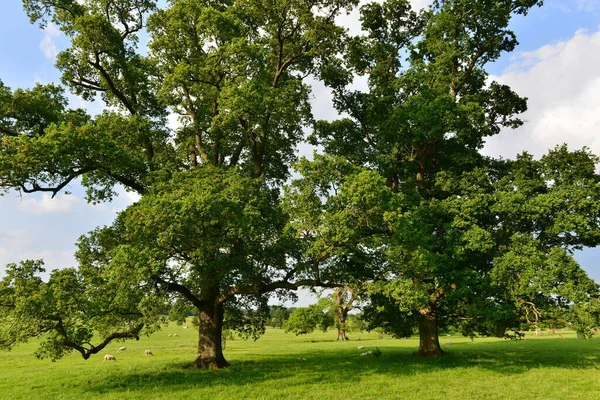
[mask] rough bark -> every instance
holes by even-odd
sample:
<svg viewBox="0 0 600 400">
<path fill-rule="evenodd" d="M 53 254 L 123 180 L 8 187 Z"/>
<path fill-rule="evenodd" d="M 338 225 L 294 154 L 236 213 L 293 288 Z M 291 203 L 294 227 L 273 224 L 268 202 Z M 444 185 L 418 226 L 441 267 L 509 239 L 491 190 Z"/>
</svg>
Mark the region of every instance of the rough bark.
<svg viewBox="0 0 600 400">
<path fill-rule="evenodd" d="M 336 312 L 338 319 L 338 334 L 337 341 L 344 341 L 348 340 L 345 331 L 345 323 L 347 318 L 348 310 L 344 305 L 344 299 L 342 290 L 337 290 L 337 305 Z"/>
<path fill-rule="evenodd" d="M 211 303 L 200 308 L 198 313 L 199 327 L 198 352 L 194 364 L 195 368 L 203 368 L 220 369 L 228 366 L 229 364 L 225 359 L 223 353 L 222 338 L 222 334 L 224 311 L 222 303 Z"/>
<path fill-rule="evenodd" d="M 425 310 L 421 310 L 421 318 L 419 322 L 419 329 L 420 341 L 418 353 L 419 356 L 424 358 L 441 357 L 444 353 L 439 344 L 438 325 L 437 316 L 434 307 L 430 307 Z"/>
<path fill-rule="evenodd" d="M 338 307 L 337 313 L 338 315 L 338 333 L 337 340 L 340 341 L 345 341 L 349 339 L 346 335 L 345 328 L 345 324 L 347 317 L 348 311 L 343 307 Z"/>
</svg>

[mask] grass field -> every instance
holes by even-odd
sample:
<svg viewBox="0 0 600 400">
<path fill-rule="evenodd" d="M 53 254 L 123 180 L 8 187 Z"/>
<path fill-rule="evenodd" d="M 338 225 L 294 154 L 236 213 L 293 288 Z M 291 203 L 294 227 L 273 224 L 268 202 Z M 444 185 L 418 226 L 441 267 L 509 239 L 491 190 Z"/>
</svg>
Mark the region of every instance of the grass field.
<svg viewBox="0 0 600 400">
<path fill-rule="evenodd" d="M 55 363 L 46 360 L 40 361 L 33 357 L 34 343 L 21 346 L 10 352 L 0 352 L 0 399 L 205 399 L 209 400 L 266 399 L 510 399 L 600 399 L 600 339 L 576 340 L 574 334 L 564 333 L 565 341 L 554 335 L 539 337 L 528 335 L 529 340 L 515 342 L 497 339 L 471 339 L 455 336 L 441 339 L 442 343 L 451 340 L 453 344 L 443 345 L 447 353 L 442 359 L 422 360 L 414 357 L 419 339 L 379 339 L 376 333 L 353 334 L 349 342 L 335 342 L 335 332 L 319 333 L 297 337 L 272 328 L 257 342 L 238 340 L 228 340 L 225 355 L 232 367 L 220 371 L 201 371 L 189 369 L 195 353 L 196 331 L 173 326 L 137 342 L 113 343 L 106 351 L 86 361 L 75 353 Z M 376 346 L 383 352 L 380 357 L 360 357 L 359 344 L 373 350 Z M 102 362 L 105 353 L 115 354 L 117 362 Z M 155 357 L 144 357 L 145 348 L 154 351 Z M 125 352 L 115 352 L 122 345 L 128 346 Z M 306 362 L 298 362 L 298 356 L 306 357 Z M 169 337 L 168 333 L 177 333 L 179 337 Z"/>
</svg>

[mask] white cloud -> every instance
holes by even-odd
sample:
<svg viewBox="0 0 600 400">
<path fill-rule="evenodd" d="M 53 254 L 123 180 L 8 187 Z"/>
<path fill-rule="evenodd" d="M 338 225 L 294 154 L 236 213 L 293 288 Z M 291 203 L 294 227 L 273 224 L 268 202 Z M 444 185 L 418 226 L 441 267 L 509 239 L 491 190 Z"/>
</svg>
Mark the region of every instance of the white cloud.
<svg viewBox="0 0 600 400">
<path fill-rule="evenodd" d="M 25 229 L 15 229 L 0 233 L 0 243 L 4 244 L 10 248 L 24 248 L 32 244 L 33 240 L 30 232 Z"/>
<path fill-rule="evenodd" d="M 72 108 L 81 108 L 85 110 L 89 115 L 94 116 L 101 114 L 105 110 L 110 110 L 111 108 L 106 106 L 102 100 L 100 95 L 97 95 L 93 101 L 87 101 L 78 96 L 68 93 L 67 97 L 69 101 L 69 106 Z"/>
<path fill-rule="evenodd" d="M 71 212 L 74 206 L 82 200 L 75 196 L 60 194 L 53 198 L 48 194 L 44 193 L 39 197 L 24 197 L 18 204 L 18 208 L 22 211 L 34 214 L 63 214 Z"/>
<path fill-rule="evenodd" d="M 136 192 L 123 190 L 123 196 L 125 197 L 126 201 L 126 203 L 123 209 L 127 207 L 129 205 L 135 203 L 141 199 L 141 195 Z"/>
<path fill-rule="evenodd" d="M 486 154 L 512 158 L 517 154 L 524 150 L 538 156 L 557 145 L 567 143 L 572 150 L 587 146 L 596 154 L 600 154 L 600 75 L 600 31 L 590 33 L 579 29 L 570 40 L 547 45 L 534 51 L 518 54 L 502 75 L 493 78 L 508 85 L 519 94 L 528 98 L 528 110 L 522 117 L 526 122 L 524 126 L 516 130 L 506 130 L 499 135 L 489 139 L 485 149 Z"/>
<path fill-rule="evenodd" d="M 577 4 L 578 8 L 578 9 L 589 12 L 594 11 L 600 9 L 600 0 L 578 0 Z"/>
<path fill-rule="evenodd" d="M 174 112 L 171 112 L 167 117 L 167 127 L 172 130 L 175 131 L 183 126 L 182 122 L 180 120 L 180 115 Z"/>
<path fill-rule="evenodd" d="M 26 255 L 30 254 L 27 258 L 41 259 L 44 260 L 45 267 L 47 271 L 51 271 L 55 269 L 60 269 L 72 267 L 76 266 L 76 261 L 74 255 L 74 250 L 65 250 L 45 249 L 37 252 L 25 253 Z"/>
<path fill-rule="evenodd" d="M 17 249 L 0 246 L 0 278 L 4 276 L 5 266 L 11 263 L 18 263 L 25 260 L 36 260 L 40 259 L 44 261 L 44 267 L 47 273 L 42 276 L 45 280 L 49 275 L 48 273 L 55 269 L 62 269 L 76 266 L 76 261 L 74 255 L 74 250 L 67 250 L 45 249 L 37 251 L 28 251 L 22 248 Z"/>
<path fill-rule="evenodd" d="M 411 0 L 410 2 L 414 10 L 420 10 L 427 7 L 431 4 L 433 0 Z"/>
<path fill-rule="evenodd" d="M 13 229 L 0 232 L 0 277 L 3 276 L 4 268 L 8 263 L 17 263 L 24 260 L 31 259 L 43 259 L 47 271 L 75 266 L 76 264 L 73 249 L 40 248 L 39 237 L 36 232 L 25 229 Z M 69 247 L 73 247 L 71 243 Z"/>
<path fill-rule="evenodd" d="M 357 35 L 361 33 L 360 19 L 360 7 L 368 3 L 372 2 L 383 3 L 384 0 L 361 0 L 359 6 L 352 10 L 349 14 L 345 14 L 339 15 L 336 19 L 337 23 L 344 26 L 348 28 L 349 34 L 353 35 Z M 413 10 L 418 11 L 429 6 L 433 0 L 410 0 Z"/>
<path fill-rule="evenodd" d="M 42 52 L 47 58 L 52 59 L 56 57 L 58 53 L 58 49 L 55 42 L 57 37 L 61 34 L 59 29 L 51 22 L 49 22 L 44 29 L 44 36 L 40 44 L 40 48 Z"/>
</svg>

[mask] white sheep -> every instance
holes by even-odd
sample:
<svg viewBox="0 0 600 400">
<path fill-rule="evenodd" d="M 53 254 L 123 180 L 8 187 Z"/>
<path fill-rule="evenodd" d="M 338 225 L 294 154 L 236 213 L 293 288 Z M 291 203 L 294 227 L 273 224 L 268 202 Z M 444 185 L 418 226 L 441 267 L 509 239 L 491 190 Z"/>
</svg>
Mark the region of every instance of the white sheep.
<svg viewBox="0 0 600 400">
<path fill-rule="evenodd" d="M 360 356 L 367 356 L 372 354 L 372 351 L 366 351 L 368 352 L 361 353 Z"/>
<path fill-rule="evenodd" d="M 306 359 L 301 356 L 300 357 L 299 355 L 298 360 L 302 362 L 306 361 Z"/>
<path fill-rule="evenodd" d="M 186 325 L 182 326 L 183 329 L 188 329 L 188 326 L 184 326 Z"/>
<path fill-rule="evenodd" d="M 145 350 L 145 355 L 148 356 L 153 356 L 153 352 L 150 350 Z"/>
<path fill-rule="evenodd" d="M 173 337 L 178 337 L 178 334 L 173 334 Z"/>
<path fill-rule="evenodd" d="M 125 348 L 127 347 L 123 346 L 119 348 L 118 351 L 119 352 L 125 351 L 127 349 Z"/>
<path fill-rule="evenodd" d="M 172 337 L 173 335 L 172 334 L 168 334 L 168 337 Z"/>
<path fill-rule="evenodd" d="M 448 345 L 452 345 L 453 343 L 453 341 L 449 340 L 451 341 L 448 341 L 444 344 Z"/>
<path fill-rule="evenodd" d="M 116 357 L 112 356 L 114 355 L 106 354 L 104 357 L 103 363 L 105 361 L 116 361 Z"/>
<path fill-rule="evenodd" d="M 359 349 L 364 349 L 367 347 L 363 345 L 361 346 L 356 347 Z"/>
</svg>

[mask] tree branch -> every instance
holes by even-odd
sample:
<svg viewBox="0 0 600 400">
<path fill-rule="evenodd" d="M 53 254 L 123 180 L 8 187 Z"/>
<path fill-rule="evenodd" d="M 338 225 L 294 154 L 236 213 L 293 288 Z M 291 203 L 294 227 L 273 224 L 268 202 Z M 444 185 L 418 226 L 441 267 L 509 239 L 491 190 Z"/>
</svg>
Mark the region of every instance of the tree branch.
<svg viewBox="0 0 600 400">
<path fill-rule="evenodd" d="M 175 282 L 169 282 L 165 280 L 159 276 L 154 276 L 154 280 L 161 285 L 164 286 L 165 290 L 177 292 L 181 294 L 188 300 L 197 308 L 199 309 L 206 306 L 206 302 L 201 300 L 196 296 L 185 286 Z"/>
<path fill-rule="evenodd" d="M 83 88 L 96 91 L 105 92 L 108 90 L 99 86 L 94 86 L 90 84 L 83 83 L 84 79 L 80 78 L 81 81 L 69 80 L 70 83 Z"/>
<path fill-rule="evenodd" d="M 267 283 L 256 281 L 251 284 L 252 285 L 231 287 L 221 293 L 217 299 L 217 303 L 223 303 L 232 297 L 238 294 L 262 294 L 271 292 L 280 289 L 297 290 L 301 287 L 306 286 L 329 288 L 335 288 L 342 285 L 338 282 L 324 282 L 314 279 L 302 279 L 295 282 L 290 282 L 286 279 L 283 280 Z"/>
<path fill-rule="evenodd" d="M 59 191 L 67 185 L 74 179 L 86 173 L 94 170 L 95 168 L 88 167 L 72 173 L 62 182 L 58 186 L 54 187 L 42 187 L 34 180 L 32 183 L 32 189 L 26 188 L 24 184 L 19 184 L 20 189 L 25 193 L 44 192 L 52 192 L 52 198 L 54 198 Z"/>
<path fill-rule="evenodd" d="M 141 195 L 143 195 L 147 193 L 147 191 L 145 187 L 141 184 L 132 179 L 128 178 L 124 176 L 109 172 L 108 174 L 109 176 L 125 186 L 134 190 L 140 194 Z"/>
<path fill-rule="evenodd" d="M 97 51 L 95 54 L 95 62 L 89 61 L 86 62 L 98 70 L 108 85 L 111 91 L 121 102 L 128 110 L 132 115 L 135 115 L 137 111 L 130 102 L 127 98 L 116 86 L 114 82 L 109 74 L 100 63 L 99 53 Z"/>
<path fill-rule="evenodd" d="M 0 133 L 2 133 L 9 136 L 16 137 L 18 136 L 18 133 L 8 130 L 8 129 L 1 126 L 0 127 Z"/>
<path fill-rule="evenodd" d="M 116 339 L 131 338 L 139 339 L 139 332 L 145 326 L 142 322 L 129 331 L 115 332 L 108 336 L 97 346 L 89 345 L 92 347 L 87 348 L 71 341 L 67 334 L 63 324 L 62 318 L 57 317 L 55 318 L 56 324 L 54 328 L 57 333 L 63 338 L 62 343 L 65 346 L 76 350 L 81 353 L 82 357 L 87 360 L 91 355 L 99 352 L 107 346 L 111 341 Z"/>
</svg>

